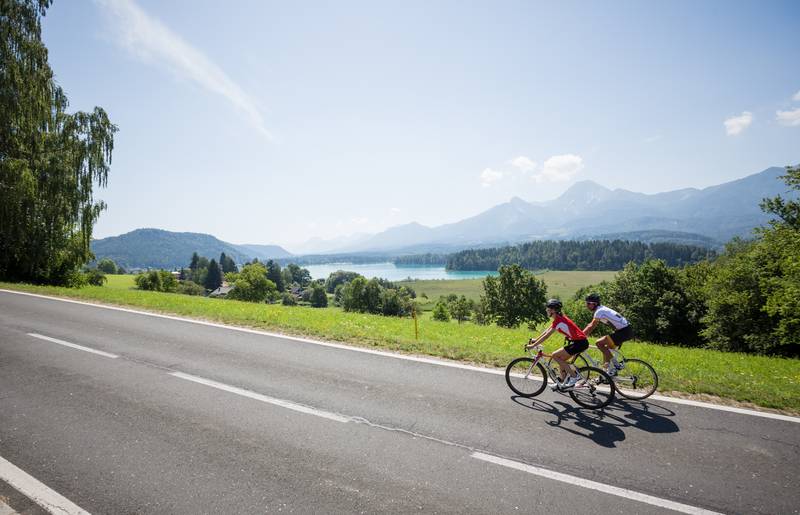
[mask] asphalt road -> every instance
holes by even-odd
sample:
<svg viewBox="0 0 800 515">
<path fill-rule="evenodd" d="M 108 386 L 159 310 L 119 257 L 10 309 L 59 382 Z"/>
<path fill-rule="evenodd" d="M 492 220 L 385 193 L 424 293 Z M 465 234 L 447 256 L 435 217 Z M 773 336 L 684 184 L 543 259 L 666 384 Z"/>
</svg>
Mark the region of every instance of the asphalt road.
<svg viewBox="0 0 800 515">
<path fill-rule="evenodd" d="M 669 513 L 674 511 L 771 514 L 800 512 L 800 423 L 658 401 L 616 402 L 600 413 L 577 407 L 568 396 L 548 391 L 535 399 L 514 398 L 500 375 L 301 341 L 0 291 L 0 456 L 90 513 L 262 513 L 267 512 L 332 513 L 417 512 L 434 513 Z M 599 484 L 617 488 L 597 490 Z"/>
</svg>

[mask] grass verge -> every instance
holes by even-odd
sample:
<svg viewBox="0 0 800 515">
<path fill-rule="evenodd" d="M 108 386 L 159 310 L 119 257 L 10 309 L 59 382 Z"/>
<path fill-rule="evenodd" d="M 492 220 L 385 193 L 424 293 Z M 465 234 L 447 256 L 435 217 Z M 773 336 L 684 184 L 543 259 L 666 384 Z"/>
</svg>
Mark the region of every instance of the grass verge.
<svg viewBox="0 0 800 515">
<path fill-rule="evenodd" d="M 0 283 L 0 288 L 132 307 L 229 324 L 251 327 L 350 343 L 361 346 L 435 356 L 502 368 L 512 359 L 520 355 L 522 346 L 533 333 L 525 328 L 509 329 L 471 324 L 444 323 L 431 320 L 427 314 L 419 319 L 419 340 L 415 339 L 413 319 L 343 312 L 337 308 L 316 309 L 308 307 L 259 304 L 135 290 L 125 286 L 125 280 L 111 277 L 108 286 L 77 289 Z M 711 395 L 764 407 L 800 414 L 800 359 L 787 359 L 666 346 L 640 342 L 630 342 L 625 345 L 625 355 L 638 357 L 651 363 L 660 374 L 660 391 Z M 563 343 L 559 338 L 552 337 L 547 343 L 548 350 L 554 350 Z"/>
</svg>

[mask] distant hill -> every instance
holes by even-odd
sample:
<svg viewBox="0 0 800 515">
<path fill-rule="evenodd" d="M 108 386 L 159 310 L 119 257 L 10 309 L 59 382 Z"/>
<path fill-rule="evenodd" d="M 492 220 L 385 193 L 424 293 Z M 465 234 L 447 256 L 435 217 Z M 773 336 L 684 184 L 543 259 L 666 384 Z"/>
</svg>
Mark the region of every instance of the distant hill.
<svg viewBox="0 0 800 515">
<path fill-rule="evenodd" d="M 183 232 L 173 232 L 157 229 L 138 229 L 122 235 L 92 241 L 91 247 L 97 259 L 109 258 L 125 268 L 159 268 L 170 269 L 188 266 L 193 251 L 204 257 L 218 259 L 222 251 L 237 263 L 244 263 L 257 257 L 259 260 L 288 257 L 290 253 L 278 246 L 270 245 L 237 245 L 225 242 L 207 234 Z"/>
<path fill-rule="evenodd" d="M 785 183 L 778 177 L 786 172 L 784 168 L 773 167 L 741 179 L 702 189 L 689 188 L 655 194 L 644 194 L 621 189 L 612 190 L 591 181 L 577 182 L 558 198 L 544 202 L 529 202 L 517 197 L 464 220 L 436 227 L 428 227 L 415 223 L 394 227 L 341 248 L 336 252 L 392 252 L 396 253 L 439 252 L 446 248 L 476 248 L 496 245 L 500 243 L 517 243 L 535 240 L 604 239 L 634 239 L 647 242 L 667 241 L 717 247 L 735 236 L 750 236 L 754 228 L 766 224 L 770 217 L 761 211 L 759 204 L 763 198 L 787 194 Z"/>
</svg>

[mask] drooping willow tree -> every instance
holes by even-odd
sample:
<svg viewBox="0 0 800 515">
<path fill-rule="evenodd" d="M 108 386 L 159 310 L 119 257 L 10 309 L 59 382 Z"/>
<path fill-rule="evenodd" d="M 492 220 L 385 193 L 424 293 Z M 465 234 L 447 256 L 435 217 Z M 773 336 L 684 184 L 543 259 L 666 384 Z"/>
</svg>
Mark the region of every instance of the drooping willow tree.
<svg viewBox="0 0 800 515">
<path fill-rule="evenodd" d="M 53 0 L 0 0 L 0 279 L 55 284 L 69 284 L 77 270 L 91 258 L 90 244 L 93 226 L 106 205 L 93 197 L 94 186 L 106 187 L 116 129 L 102 108 L 97 107 L 91 112 L 67 113 L 68 98 L 56 83 L 48 61 L 48 52 L 41 38 L 41 20 Z"/>
</svg>

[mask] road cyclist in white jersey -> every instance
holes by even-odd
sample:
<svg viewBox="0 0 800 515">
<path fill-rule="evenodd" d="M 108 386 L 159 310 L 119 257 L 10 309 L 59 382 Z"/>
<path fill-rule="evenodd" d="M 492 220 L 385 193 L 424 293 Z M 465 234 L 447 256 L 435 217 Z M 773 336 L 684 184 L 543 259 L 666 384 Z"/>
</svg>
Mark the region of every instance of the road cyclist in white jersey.
<svg viewBox="0 0 800 515">
<path fill-rule="evenodd" d="M 593 320 L 583 329 L 583 333 L 588 337 L 600 322 L 610 325 L 614 328 L 614 332 L 610 335 L 604 336 L 595 341 L 597 348 L 602 352 L 604 361 L 604 368 L 610 376 L 615 375 L 622 366 L 611 353 L 611 349 L 620 348 L 624 342 L 633 338 L 634 334 L 630 323 L 620 314 L 614 310 L 601 304 L 601 300 L 599 294 L 592 293 L 585 298 L 587 308 L 593 312 Z"/>
</svg>

